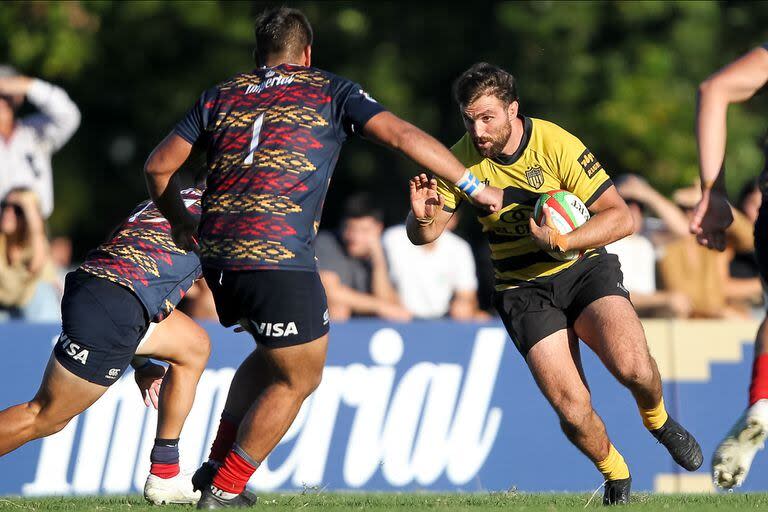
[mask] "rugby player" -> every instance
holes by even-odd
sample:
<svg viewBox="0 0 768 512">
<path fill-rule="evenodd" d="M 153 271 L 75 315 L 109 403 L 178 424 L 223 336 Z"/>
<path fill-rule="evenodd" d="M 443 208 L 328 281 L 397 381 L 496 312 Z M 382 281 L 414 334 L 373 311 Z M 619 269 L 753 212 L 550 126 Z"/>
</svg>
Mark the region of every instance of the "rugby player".
<svg viewBox="0 0 768 512">
<path fill-rule="evenodd" d="M 145 166 L 149 192 L 174 228 L 174 238 L 180 247 L 191 248 L 197 245 L 198 223 L 182 207 L 175 173 L 196 143 L 207 149 L 209 173 L 199 228 L 199 244 L 205 277 L 212 290 L 222 325 L 239 324 L 253 336 L 258 346 L 236 371 L 210 460 L 195 476 L 195 485 L 204 489 L 198 508 L 250 505 L 253 497 L 244 490 L 247 480 L 288 430 L 302 403 L 320 383 L 327 350 L 329 323 L 326 296 L 317 272 L 313 246 L 327 189 L 343 142 L 356 133 L 403 153 L 414 161 L 461 187 L 476 204 L 493 210 L 501 204 L 501 190 L 483 185 L 434 138 L 385 110 L 356 83 L 311 66 L 313 33 L 307 19 L 298 9 L 280 8 L 263 12 L 254 26 L 260 67 L 235 76 L 206 91 L 179 124 L 152 153 Z"/>
<path fill-rule="evenodd" d="M 497 212 L 476 211 L 490 244 L 496 279 L 494 302 L 511 338 L 525 359 L 539 388 L 558 414 L 565 436 L 595 464 L 605 478 L 604 504 L 628 503 L 631 481 L 628 465 L 609 439 L 604 424 L 592 407 L 590 393 L 582 368 L 578 339 L 582 339 L 600 358 L 604 365 L 634 396 L 645 426 L 669 451 L 676 462 L 691 472 L 701 466 L 702 456 L 698 442 L 665 411 L 659 371 L 647 347 L 643 329 L 629 299 L 617 257 L 607 253 L 602 247 L 629 234 L 633 230 L 630 213 L 602 166 L 580 140 L 553 123 L 522 115 L 514 77 L 500 68 L 486 63 L 475 64 L 461 75 L 454 85 L 454 92 L 467 132 L 451 150 L 477 177 L 504 190 L 503 208 Z M 427 244 L 437 239 L 466 195 L 454 185 L 422 174 L 410 181 L 411 207 L 407 222 L 408 236 L 414 244 Z M 539 226 L 532 219 L 532 210 L 541 193 L 562 188 L 581 198 L 593 216 L 577 229 L 565 236 L 545 225 Z M 575 250 L 587 251 L 581 259 L 562 262 L 545 252 Z"/>
<path fill-rule="evenodd" d="M 725 247 L 725 231 L 733 219 L 725 188 L 725 174 L 724 161 L 726 142 L 726 115 L 729 104 L 747 101 L 768 82 L 768 42 L 742 56 L 705 80 L 699 87 L 696 130 L 702 188 L 702 197 L 694 212 L 691 229 L 703 246 L 722 251 Z M 715 451 L 712 461 L 712 473 L 715 484 L 726 489 L 740 486 L 746 477 L 756 452 L 762 448 L 768 434 L 768 325 L 764 318 L 756 336 L 753 367 L 747 408 Z M 764 195 L 755 226 L 755 248 L 759 270 L 764 287 L 768 278 L 768 202 L 765 195 L 768 190 L 768 163 L 767 161 L 758 183 Z"/>
<path fill-rule="evenodd" d="M 159 410 L 155 442 L 151 454 L 151 470 L 144 488 L 144 496 L 153 503 L 195 503 L 200 497 L 192 488 L 189 478 L 180 474 L 178 443 L 183 424 L 192 406 L 198 381 L 208 360 L 210 345 L 206 332 L 191 319 L 174 308 L 202 272 L 196 253 L 179 250 L 170 237 L 170 226 L 150 200 L 137 206 L 105 243 L 89 253 L 81 266 L 67 275 L 61 307 L 62 332 L 52 352 L 39 389 L 31 401 L 0 411 L 0 456 L 10 452 L 32 440 L 51 435 L 63 429 L 71 419 L 87 409 L 122 375 L 130 363 L 135 367 L 135 377 L 147 405 L 151 403 Z M 199 214 L 201 193 L 198 189 L 187 189 L 181 194 L 191 216 Z M 169 363 L 168 370 L 151 362 L 149 356 Z M 163 381 L 157 396 L 157 387 L 159 378 Z"/>
</svg>

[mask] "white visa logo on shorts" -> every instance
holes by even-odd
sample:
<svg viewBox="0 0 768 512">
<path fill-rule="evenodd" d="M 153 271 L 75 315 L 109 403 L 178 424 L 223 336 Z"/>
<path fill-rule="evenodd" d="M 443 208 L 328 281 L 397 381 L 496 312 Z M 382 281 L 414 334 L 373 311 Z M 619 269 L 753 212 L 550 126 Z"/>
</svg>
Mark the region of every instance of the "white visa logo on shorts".
<svg viewBox="0 0 768 512">
<path fill-rule="evenodd" d="M 89 350 L 85 349 L 81 349 L 80 345 L 74 343 L 69 339 L 67 335 L 62 333 L 60 340 L 62 344 L 62 349 L 64 349 L 66 354 L 70 356 L 84 365 L 87 363 L 87 359 L 89 355 Z"/>
<path fill-rule="evenodd" d="M 253 322 L 255 326 L 256 330 L 259 335 L 264 335 L 270 337 L 284 337 L 298 334 L 297 328 L 294 322 L 282 323 L 259 323 Z"/>
</svg>

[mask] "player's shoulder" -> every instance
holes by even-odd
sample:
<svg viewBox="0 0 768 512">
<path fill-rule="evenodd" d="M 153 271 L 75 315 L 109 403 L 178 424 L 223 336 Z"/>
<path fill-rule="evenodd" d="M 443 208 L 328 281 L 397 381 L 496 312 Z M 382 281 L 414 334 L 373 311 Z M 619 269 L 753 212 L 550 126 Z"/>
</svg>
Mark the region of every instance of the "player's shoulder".
<svg viewBox="0 0 768 512">
<path fill-rule="evenodd" d="M 533 137 L 538 137 L 549 142 L 556 142 L 569 141 L 573 139 L 577 139 L 577 137 L 563 127 L 553 122 L 538 118 L 531 118 L 533 129 Z"/>
</svg>

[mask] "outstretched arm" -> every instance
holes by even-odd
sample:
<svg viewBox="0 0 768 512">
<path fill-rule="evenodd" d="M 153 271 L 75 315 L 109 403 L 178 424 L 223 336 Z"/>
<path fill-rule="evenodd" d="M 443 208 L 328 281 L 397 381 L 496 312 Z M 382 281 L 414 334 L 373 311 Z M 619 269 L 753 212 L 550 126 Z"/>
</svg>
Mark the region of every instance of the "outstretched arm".
<svg viewBox="0 0 768 512">
<path fill-rule="evenodd" d="M 725 246 L 725 230 L 733 220 L 725 190 L 723 166 L 726 142 L 726 120 L 728 106 L 732 103 L 742 102 L 752 97 L 768 80 L 768 50 L 762 47 L 753 50 L 730 64 L 707 79 L 700 85 L 697 104 L 696 135 L 697 137 L 702 188 L 702 198 L 694 213 L 690 228 L 701 244 L 714 249 L 723 250 Z"/>
<path fill-rule="evenodd" d="M 491 211 L 497 211 L 502 207 L 503 193 L 500 189 L 482 184 L 458 161 L 448 149 L 431 136 L 415 126 L 401 119 L 389 112 L 384 111 L 374 116 L 364 125 L 363 132 L 365 136 L 381 144 L 401 152 L 421 167 L 431 171 L 448 182 L 456 184 L 461 190 L 465 192 L 478 204 L 485 207 Z"/>
</svg>

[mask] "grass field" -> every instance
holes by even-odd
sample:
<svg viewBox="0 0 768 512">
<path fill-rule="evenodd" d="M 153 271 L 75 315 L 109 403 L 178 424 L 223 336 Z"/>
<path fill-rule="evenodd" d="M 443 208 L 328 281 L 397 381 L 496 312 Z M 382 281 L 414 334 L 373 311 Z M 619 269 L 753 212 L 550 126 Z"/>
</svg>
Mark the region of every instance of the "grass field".
<svg viewBox="0 0 768 512">
<path fill-rule="evenodd" d="M 272 511 L 308 511 L 312 510 L 333 511 L 349 510 L 390 512 L 399 510 L 440 512 L 445 511 L 474 511 L 496 510 L 533 512 L 544 511 L 550 512 L 584 510 L 591 496 L 578 494 L 529 494 L 513 492 L 482 494 L 360 494 L 307 492 L 294 494 L 269 494 L 260 496 L 259 501 L 255 508 Z M 684 495 L 675 496 L 639 494 L 634 495 L 630 509 L 648 511 L 727 511 L 768 510 L 768 494 Z M 0 511 L 114 511 L 135 512 L 146 510 L 158 512 L 159 508 L 149 505 L 139 496 L 90 498 L 53 498 L 37 499 L 0 497 Z M 192 510 L 190 506 L 168 506 L 161 509 L 165 511 Z M 588 508 L 601 509 L 600 495 L 596 495 Z"/>
</svg>

